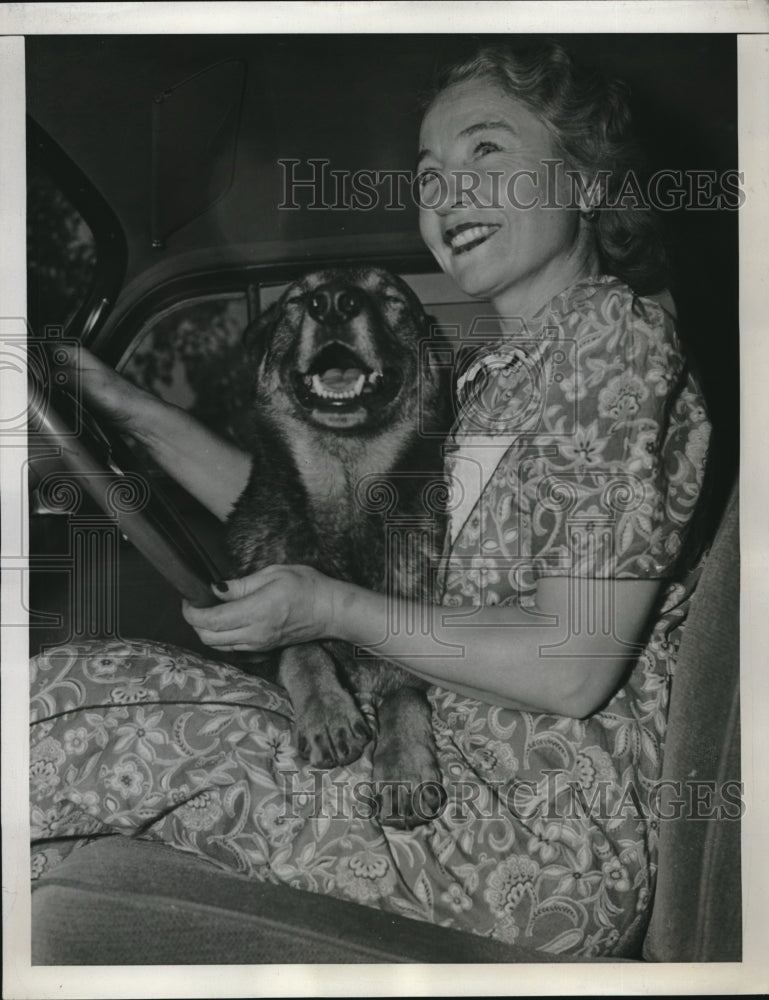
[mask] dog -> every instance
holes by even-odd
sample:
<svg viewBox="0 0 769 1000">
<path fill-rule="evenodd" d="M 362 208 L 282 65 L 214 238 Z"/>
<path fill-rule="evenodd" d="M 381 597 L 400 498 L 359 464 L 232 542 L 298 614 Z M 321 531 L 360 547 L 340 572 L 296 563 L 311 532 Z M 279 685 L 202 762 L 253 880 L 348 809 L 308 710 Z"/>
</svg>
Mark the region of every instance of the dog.
<svg viewBox="0 0 769 1000">
<path fill-rule="evenodd" d="M 449 396 L 441 368 L 424 361 L 420 346 L 430 334 L 430 323 L 416 295 L 404 281 L 380 268 L 318 270 L 292 284 L 243 336 L 254 387 L 249 449 L 253 457 L 250 479 L 228 519 L 227 536 L 236 574 L 245 575 L 272 564 L 302 563 L 369 589 L 424 601 L 432 600 L 437 546 L 445 529 L 442 512 L 425 508 L 425 496 L 442 481 L 442 439 L 449 427 Z M 358 653 L 343 642 L 321 641 L 281 650 L 278 675 L 294 706 L 299 753 L 321 769 L 349 763 L 358 758 L 373 737 L 358 704 L 362 695 L 373 699 L 379 726 L 372 767 L 382 823 L 406 828 L 431 819 L 441 808 L 440 778 L 424 682 L 393 663 Z M 419 539 L 417 558 L 407 558 L 387 529 L 416 519 L 428 526 L 411 537 Z M 397 783 L 420 792 L 419 797 L 398 795 Z"/>
</svg>

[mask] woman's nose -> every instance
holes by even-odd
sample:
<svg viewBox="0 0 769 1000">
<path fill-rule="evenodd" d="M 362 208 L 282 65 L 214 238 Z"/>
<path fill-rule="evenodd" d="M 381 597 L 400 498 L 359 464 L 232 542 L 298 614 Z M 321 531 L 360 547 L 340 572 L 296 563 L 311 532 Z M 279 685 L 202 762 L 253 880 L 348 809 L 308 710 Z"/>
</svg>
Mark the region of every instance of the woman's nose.
<svg viewBox="0 0 769 1000">
<path fill-rule="evenodd" d="M 480 179 L 476 173 L 468 170 L 452 170 L 443 174 L 442 197 L 435 209 L 441 214 L 447 214 L 458 209 L 469 207 L 478 207 L 478 199 L 474 194 L 480 185 Z"/>
</svg>

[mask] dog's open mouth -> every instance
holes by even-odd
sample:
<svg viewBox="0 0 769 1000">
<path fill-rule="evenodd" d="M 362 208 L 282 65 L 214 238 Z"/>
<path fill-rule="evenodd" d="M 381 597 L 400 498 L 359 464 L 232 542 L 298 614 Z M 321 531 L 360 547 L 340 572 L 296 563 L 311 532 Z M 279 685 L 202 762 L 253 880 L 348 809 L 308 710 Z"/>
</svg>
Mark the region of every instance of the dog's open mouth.
<svg viewBox="0 0 769 1000">
<path fill-rule="evenodd" d="M 307 408 L 339 412 L 364 407 L 369 408 L 381 405 L 395 397 L 399 388 L 398 379 L 394 370 L 384 367 L 372 368 L 352 350 L 344 345 L 333 343 L 322 348 L 315 357 L 306 373 L 296 373 L 297 398 Z"/>
</svg>

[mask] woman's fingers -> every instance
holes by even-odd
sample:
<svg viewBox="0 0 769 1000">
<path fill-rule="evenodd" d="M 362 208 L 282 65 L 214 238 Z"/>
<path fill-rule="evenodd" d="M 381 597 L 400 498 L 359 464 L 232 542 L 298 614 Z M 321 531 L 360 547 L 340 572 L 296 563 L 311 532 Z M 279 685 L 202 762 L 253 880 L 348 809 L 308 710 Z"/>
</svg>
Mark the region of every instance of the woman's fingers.
<svg viewBox="0 0 769 1000">
<path fill-rule="evenodd" d="M 265 568 L 244 578 L 221 582 L 212 588 L 222 602 L 212 607 L 199 608 L 183 602 L 183 615 L 204 642 L 219 649 L 222 642 L 239 641 L 248 643 L 248 648 L 269 650 L 288 645 L 315 640 L 326 633 L 328 594 L 333 583 L 309 567 L 277 565 Z"/>
<path fill-rule="evenodd" d="M 284 619 L 286 610 L 285 592 L 275 577 L 259 573 L 237 581 L 232 581 L 233 586 L 228 600 L 214 606 L 203 608 L 193 606 L 187 602 L 183 602 L 183 614 L 188 623 L 199 631 L 203 630 L 208 633 L 219 634 L 239 629 L 249 629 L 255 638 L 259 637 L 267 641 L 271 638 L 276 625 Z"/>
<path fill-rule="evenodd" d="M 275 580 L 278 575 L 290 568 L 285 566 L 271 566 L 241 578 L 220 581 L 212 585 L 214 592 L 220 601 L 227 603 L 236 601 L 255 593 L 271 582 Z"/>
<path fill-rule="evenodd" d="M 275 631 L 269 621 L 269 615 L 260 614 L 259 609 L 251 608 L 240 603 L 236 605 L 222 605 L 211 608 L 196 608 L 185 601 L 182 608 L 184 618 L 194 629 L 203 643 L 217 649 L 234 648 L 234 644 L 245 644 L 242 648 L 255 649 L 272 649 L 275 642 Z"/>
<path fill-rule="evenodd" d="M 234 604 L 221 604 L 206 608 L 199 608 L 183 602 L 183 614 L 187 622 L 197 629 L 213 633 L 219 633 L 242 627 L 252 622 L 254 617 L 254 611 L 249 605 L 238 602 Z"/>
<path fill-rule="evenodd" d="M 244 622 L 227 627 L 218 622 L 215 628 L 195 624 L 185 612 L 185 617 L 195 630 L 200 640 L 207 645 L 217 649 L 237 649 L 255 651 L 269 651 L 283 645 L 281 634 L 268 619 L 259 621 L 250 619 Z"/>
<path fill-rule="evenodd" d="M 115 386 L 120 384 L 124 381 L 117 373 L 86 348 L 81 345 L 69 355 L 71 365 L 78 373 L 81 386 L 88 395 L 99 398 L 107 394 L 111 395 Z"/>
<path fill-rule="evenodd" d="M 69 363 L 76 373 L 84 399 L 97 410 L 102 412 L 121 425 L 126 432 L 131 433 L 133 425 L 141 422 L 142 415 L 146 409 L 152 410 L 154 397 L 129 382 L 103 362 L 85 347 L 81 346 L 70 354 Z"/>
</svg>

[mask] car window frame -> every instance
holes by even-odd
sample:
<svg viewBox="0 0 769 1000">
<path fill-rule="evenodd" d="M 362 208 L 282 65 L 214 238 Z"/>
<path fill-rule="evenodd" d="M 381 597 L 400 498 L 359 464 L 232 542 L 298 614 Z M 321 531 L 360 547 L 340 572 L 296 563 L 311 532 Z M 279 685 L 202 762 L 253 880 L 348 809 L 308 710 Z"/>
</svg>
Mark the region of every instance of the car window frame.
<svg viewBox="0 0 769 1000">
<path fill-rule="evenodd" d="M 91 286 L 83 301 L 62 326 L 65 335 L 76 336 L 84 345 L 92 342 L 116 303 L 124 282 L 127 265 L 127 242 L 123 228 L 115 212 L 91 181 L 67 154 L 29 114 L 26 119 L 28 160 L 38 161 L 90 229 L 95 245 L 95 268 Z M 45 334 L 43 330 L 33 330 L 33 334 L 40 338 Z"/>
<path fill-rule="evenodd" d="M 89 345 L 106 362 L 119 368 L 133 341 L 152 319 L 184 300 L 213 295 L 238 293 L 245 294 L 248 307 L 248 323 L 254 322 L 260 312 L 259 290 L 262 286 L 291 282 L 314 270 L 320 269 L 360 267 L 367 265 L 379 266 L 396 274 L 420 274 L 439 271 L 432 255 L 426 252 L 403 254 L 381 253 L 352 256 L 348 255 L 319 255 L 309 258 L 287 261 L 233 264 L 218 267 L 212 263 L 204 269 L 196 269 L 150 284 L 147 275 L 142 276 L 148 290 L 121 305 L 108 323 L 101 327 Z"/>
</svg>

